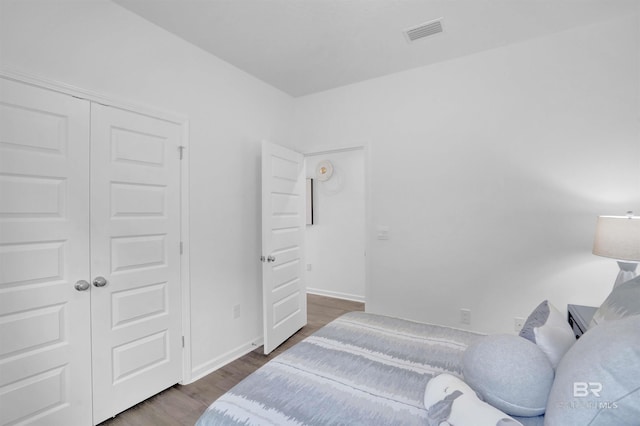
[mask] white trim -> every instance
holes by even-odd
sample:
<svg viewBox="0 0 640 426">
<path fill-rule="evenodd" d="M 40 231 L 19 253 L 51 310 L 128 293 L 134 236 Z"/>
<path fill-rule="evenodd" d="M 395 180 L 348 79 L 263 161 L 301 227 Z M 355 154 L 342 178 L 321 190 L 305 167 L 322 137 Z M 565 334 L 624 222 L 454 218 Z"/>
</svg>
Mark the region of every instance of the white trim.
<svg viewBox="0 0 640 426">
<path fill-rule="evenodd" d="M 182 331 L 185 345 L 182 354 L 182 371 L 180 383 L 190 382 L 191 372 L 191 335 L 190 320 L 191 316 L 190 293 L 189 227 L 189 121 L 187 116 L 173 112 L 162 111 L 155 108 L 113 98 L 100 93 L 87 90 L 62 82 L 57 81 L 19 71 L 3 66 L 0 70 L 0 77 L 94 102 L 177 124 L 182 127 L 182 136 L 181 145 L 186 147 L 180 170 L 181 188 L 181 234 L 180 239 L 183 244 L 183 252 L 180 265 L 181 275 L 181 287 Z"/>
<path fill-rule="evenodd" d="M 3 66 L 0 72 L 0 76 L 12 80 L 65 94 L 79 98 L 145 115 L 182 125 L 189 119 L 185 116 L 174 112 L 166 112 L 149 106 L 118 99 L 96 92 L 80 88 L 73 85 L 20 71 L 15 70 L 10 67 Z"/>
<path fill-rule="evenodd" d="M 307 288 L 307 294 L 310 294 L 322 296 L 339 299 L 352 301 L 364 303 L 366 298 L 363 296 L 356 295 L 345 293 L 325 290 L 312 288 Z"/>
<path fill-rule="evenodd" d="M 185 121 L 182 126 L 183 132 L 181 144 L 184 148 L 182 151 L 183 156 L 181 162 L 181 234 L 182 254 L 181 258 L 182 320 L 182 331 L 185 341 L 183 351 L 182 367 L 183 367 L 181 384 L 191 382 L 192 347 L 191 330 L 191 306 L 190 253 L 190 196 L 189 192 L 190 178 L 189 168 L 190 164 L 189 133 L 189 122 Z"/>
<path fill-rule="evenodd" d="M 320 156 L 321 155 L 331 154 L 338 153 L 356 151 L 364 151 L 366 147 L 361 145 L 359 146 L 348 147 L 332 149 L 309 153 L 304 154 L 304 157 Z"/>
<path fill-rule="evenodd" d="M 219 369 L 241 357 L 255 350 L 263 345 L 263 337 L 259 336 L 254 339 L 235 348 L 211 360 L 197 366 L 191 371 L 191 380 L 182 384 L 187 384 L 192 383 L 201 378 Z"/>
<path fill-rule="evenodd" d="M 364 143 L 365 191 L 365 309 L 365 313 L 367 310 L 367 305 L 366 300 L 371 300 L 371 279 L 372 275 L 371 256 L 370 257 L 373 231 L 373 217 L 372 189 L 373 175 L 372 170 L 373 166 L 372 155 L 372 144 L 369 142 Z"/>
</svg>

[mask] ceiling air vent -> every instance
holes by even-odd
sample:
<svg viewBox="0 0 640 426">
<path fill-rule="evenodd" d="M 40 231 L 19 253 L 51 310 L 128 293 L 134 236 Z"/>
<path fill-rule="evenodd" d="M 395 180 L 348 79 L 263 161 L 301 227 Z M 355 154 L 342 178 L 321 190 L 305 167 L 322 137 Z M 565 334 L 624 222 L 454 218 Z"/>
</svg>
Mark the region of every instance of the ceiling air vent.
<svg viewBox="0 0 640 426">
<path fill-rule="evenodd" d="M 413 42 L 417 40 L 421 39 L 443 32 L 442 22 L 442 18 L 427 22 L 414 27 L 409 28 L 404 31 L 405 36 L 409 42 Z"/>
</svg>

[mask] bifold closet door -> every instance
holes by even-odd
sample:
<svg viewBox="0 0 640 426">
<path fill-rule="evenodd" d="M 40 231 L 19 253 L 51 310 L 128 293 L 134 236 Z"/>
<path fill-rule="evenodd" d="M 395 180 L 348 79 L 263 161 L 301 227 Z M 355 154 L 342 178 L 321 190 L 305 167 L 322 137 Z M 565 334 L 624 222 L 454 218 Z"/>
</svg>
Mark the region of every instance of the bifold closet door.
<svg viewBox="0 0 640 426">
<path fill-rule="evenodd" d="M 92 422 L 90 333 L 89 242 L 89 102 L 54 92 L 0 78 L 0 424 L 59 425 L 88 425 Z"/>
<path fill-rule="evenodd" d="M 182 343 L 180 304 L 180 166 L 179 151 L 181 127 L 176 124 L 102 105 L 91 104 L 91 255 L 92 289 L 91 316 L 93 343 L 93 378 L 94 422 L 98 423 L 180 381 Z"/>
</svg>

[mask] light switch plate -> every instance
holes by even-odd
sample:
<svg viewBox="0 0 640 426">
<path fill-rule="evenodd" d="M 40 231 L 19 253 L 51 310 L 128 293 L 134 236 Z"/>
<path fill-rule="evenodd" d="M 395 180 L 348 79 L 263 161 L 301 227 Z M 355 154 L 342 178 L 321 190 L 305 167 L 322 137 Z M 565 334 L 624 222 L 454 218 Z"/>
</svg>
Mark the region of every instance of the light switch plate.
<svg viewBox="0 0 640 426">
<path fill-rule="evenodd" d="M 377 229 L 377 239 L 380 240 L 388 240 L 389 238 L 389 227 L 387 226 L 378 226 Z"/>
</svg>

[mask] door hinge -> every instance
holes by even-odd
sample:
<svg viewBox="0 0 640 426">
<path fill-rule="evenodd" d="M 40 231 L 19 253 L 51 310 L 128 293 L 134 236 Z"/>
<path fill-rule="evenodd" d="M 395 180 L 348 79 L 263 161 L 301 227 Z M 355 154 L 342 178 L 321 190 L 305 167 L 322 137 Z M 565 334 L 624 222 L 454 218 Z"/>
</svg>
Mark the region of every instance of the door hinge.
<svg viewBox="0 0 640 426">
<path fill-rule="evenodd" d="M 182 346 L 184 349 L 185 345 L 185 339 L 183 335 L 182 337 Z"/>
<path fill-rule="evenodd" d="M 184 151 L 186 147 L 184 146 L 178 146 L 179 154 L 179 159 L 182 160 L 184 155 Z"/>
<path fill-rule="evenodd" d="M 179 244 L 179 250 L 181 256 L 183 253 L 183 243 L 182 240 Z"/>
</svg>

